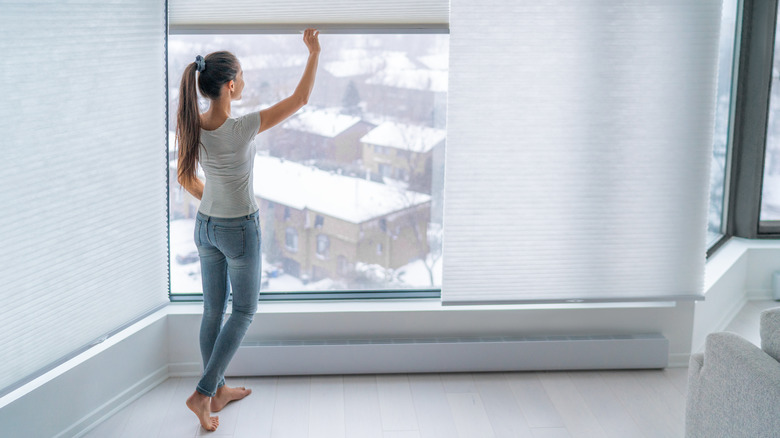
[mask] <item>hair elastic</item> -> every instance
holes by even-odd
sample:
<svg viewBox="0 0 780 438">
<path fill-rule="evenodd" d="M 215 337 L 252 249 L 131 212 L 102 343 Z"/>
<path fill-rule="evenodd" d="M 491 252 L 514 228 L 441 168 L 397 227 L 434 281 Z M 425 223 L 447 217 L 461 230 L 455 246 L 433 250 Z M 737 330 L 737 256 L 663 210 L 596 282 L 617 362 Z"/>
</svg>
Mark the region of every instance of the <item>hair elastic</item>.
<svg viewBox="0 0 780 438">
<path fill-rule="evenodd" d="M 205 65 L 205 61 L 203 57 L 199 55 L 197 55 L 195 60 L 196 66 L 197 71 L 200 72 L 204 71 L 206 67 Z"/>
</svg>

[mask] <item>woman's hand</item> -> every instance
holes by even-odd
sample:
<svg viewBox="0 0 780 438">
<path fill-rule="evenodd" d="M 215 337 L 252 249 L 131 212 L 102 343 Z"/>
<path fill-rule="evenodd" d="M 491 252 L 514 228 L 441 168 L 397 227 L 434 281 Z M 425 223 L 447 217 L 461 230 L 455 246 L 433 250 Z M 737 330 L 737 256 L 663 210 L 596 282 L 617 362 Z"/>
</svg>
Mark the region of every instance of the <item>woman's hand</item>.
<svg viewBox="0 0 780 438">
<path fill-rule="evenodd" d="M 312 28 L 307 28 L 304 32 L 303 40 L 309 50 L 309 54 L 318 54 L 320 51 L 320 47 L 318 39 L 319 31 Z"/>
</svg>

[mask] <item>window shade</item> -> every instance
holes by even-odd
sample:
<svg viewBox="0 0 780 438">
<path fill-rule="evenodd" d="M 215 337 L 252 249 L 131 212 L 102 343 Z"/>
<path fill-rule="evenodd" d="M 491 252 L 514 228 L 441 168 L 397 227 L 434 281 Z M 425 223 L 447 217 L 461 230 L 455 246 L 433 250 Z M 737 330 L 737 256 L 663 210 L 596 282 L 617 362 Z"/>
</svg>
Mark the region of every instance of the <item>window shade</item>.
<svg viewBox="0 0 780 438">
<path fill-rule="evenodd" d="M 3 158 L 0 162 L 0 207 L 2 214 L 0 265 L 0 393 L 167 301 L 167 286 L 165 74 L 164 57 L 165 25 L 164 4 L 156 0 L 63 2 L 53 0 L 0 3 L 0 43 L 3 104 L 0 108 Z"/>
<path fill-rule="evenodd" d="M 449 16 L 449 0 L 403 0 L 390 2 L 373 0 L 340 0 L 325 2 L 315 2 L 308 0 L 264 0 L 260 1 L 236 0 L 226 3 L 213 0 L 169 0 L 169 19 L 171 32 L 176 33 L 194 32 L 249 33 L 313 26 L 331 32 L 340 30 L 349 31 L 363 31 L 391 27 L 396 30 L 406 28 L 446 30 Z"/>
<path fill-rule="evenodd" d="M 720 1 L 670 0 L 628 0 L 619 2 L 603 0 L 529 2 L 452 0 L 450 32 L 450 77 L 445 187 L 443 304 L 661 300 L 698 298 L 703 292 L 708 181 L 713 129 L 718 40 L 721 6 Z"/>
</svg>

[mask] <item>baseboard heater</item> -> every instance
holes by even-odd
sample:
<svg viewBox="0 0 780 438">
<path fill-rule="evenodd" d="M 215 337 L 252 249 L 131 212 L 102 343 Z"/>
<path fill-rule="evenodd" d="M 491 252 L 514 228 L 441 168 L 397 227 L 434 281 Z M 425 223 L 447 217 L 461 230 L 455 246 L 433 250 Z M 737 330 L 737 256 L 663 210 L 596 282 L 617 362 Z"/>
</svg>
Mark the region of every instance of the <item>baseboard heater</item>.
<svg viewBox="0 0 780 438">
<path fill-rule="evenodd" d="M 473 372 L 606 369 L 653 369 L 664 368 L 668 365 L 669 341 L 661 334 L 639 334 L 638 335 L 586 336 L 508 337 L 348 340 L 274 341 L 245 343 L 241 345 L 225 373 L 229 376 L 360 374 L 448 372 Z"/>
</svg>

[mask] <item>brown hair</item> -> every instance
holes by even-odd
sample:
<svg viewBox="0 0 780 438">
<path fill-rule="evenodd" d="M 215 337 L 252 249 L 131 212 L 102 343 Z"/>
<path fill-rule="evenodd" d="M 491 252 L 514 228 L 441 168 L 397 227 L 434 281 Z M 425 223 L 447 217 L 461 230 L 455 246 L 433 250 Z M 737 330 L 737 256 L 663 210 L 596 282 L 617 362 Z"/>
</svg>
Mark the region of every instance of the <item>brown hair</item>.
<svg viewBox="0 0 780 438">
<path fill-rule="evenodd" d="M 196 87 L 195 86 L 198 63 L 193 61 L 185 68 L 180 85 L 176 135 L 179 147 L 178 170 L 178 180 L 183 186 L 187 187 L 196 180 L 196 172 L 199 156 L 200 134 L 200 121 Z M 222 86 L 230 81 L 235 79 L 240 70 L 240 65 L 237 58 L 231 53 L 226 51 L 218 51 L 208 55 L 201 62 L 202 67 L 197 78 L 197 84 L 201 94 L 210 99 L 215 100 L 220 97 Z"/>
</svg>

